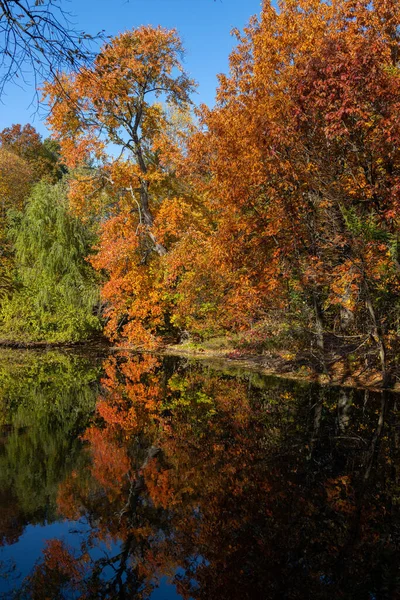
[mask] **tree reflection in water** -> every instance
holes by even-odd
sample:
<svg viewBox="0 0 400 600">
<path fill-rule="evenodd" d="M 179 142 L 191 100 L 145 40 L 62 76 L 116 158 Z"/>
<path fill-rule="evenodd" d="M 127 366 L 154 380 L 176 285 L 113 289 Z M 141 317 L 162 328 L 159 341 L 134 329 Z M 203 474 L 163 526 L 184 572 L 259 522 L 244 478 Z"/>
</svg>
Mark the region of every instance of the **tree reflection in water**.
<svg viewBox="0 0 400 600">
<path fill-rule="evenodd" d="M 22 598 L 149 598 L 161 579 L 167 577 L 175 585 L 176 597 L 210 600 L 305 598 L 375 598 L 390 599 L 400 597 L 399 504 L 399 438 L 397 397 L 352 390 L 337 390 L 284 382 L 244 372 L 234 377 L 210 367 L 175 359 L 123 353 L 107 358 L 95 416 L 82 435 L 86 457 L 77 462 L 57 488 L 57 512 L 70 521 L 82 520 L 90 524 L 78 550 L 58 539 L 49 540 L 40 560 L 20 591 Z"/>
</svg>

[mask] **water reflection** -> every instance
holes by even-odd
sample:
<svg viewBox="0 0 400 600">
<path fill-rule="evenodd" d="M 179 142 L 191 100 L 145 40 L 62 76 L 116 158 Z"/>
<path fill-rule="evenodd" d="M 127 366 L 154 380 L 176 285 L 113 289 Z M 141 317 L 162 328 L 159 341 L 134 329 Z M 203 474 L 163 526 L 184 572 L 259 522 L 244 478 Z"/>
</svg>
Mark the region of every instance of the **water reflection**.
<svg viewBox="0 0 400 600">
<path fill-rule="evenodd" d="M 43 357 L 26 371 L 34 384 L 25 385 L 22 377 L 0 377 L 3 429 L 0 478 L 1 530 L 6 560 L 19 561 L 14 551 L 26 537 L 26 524 L 40 526 L 47 540 L 35 557 L 36 565 L 27 572 L 10 597 L 29 598 L 110 598 L 188 598 L 209 600 L 330 598 L 390 599 L 400 597 L 399 432 L 398 398 L 352 390 L 338 390 L 300 385 L 246 373 L 231 374 L 178 359 L 120 353 L 105 359 L 95 411 L 91 417 L 96 391 L 96 368 L 76 359 L 61 368 L 54 358 L 51 369 Z M 60 528 L 55 535 L 44 531 L 55 520 Z"/>
<path fill-rule="evenodd" d="M 85 428 L 94 409 L 98 392 L 98 381 L 100 366 L 95 360 L 54 352 L 42 354 L 2 350 L 0 354 L 0 590 L 7 598 L 23 575 L 33 568 L 43 546 L 42 537 L 59 533 L 61 526 L 56 524 L 60 517 L 57 512 L 57 497 L 59 485 L 75 468 L 83 469 L 88 458 L 81 450 L 79 435 Z"/>
</svg>

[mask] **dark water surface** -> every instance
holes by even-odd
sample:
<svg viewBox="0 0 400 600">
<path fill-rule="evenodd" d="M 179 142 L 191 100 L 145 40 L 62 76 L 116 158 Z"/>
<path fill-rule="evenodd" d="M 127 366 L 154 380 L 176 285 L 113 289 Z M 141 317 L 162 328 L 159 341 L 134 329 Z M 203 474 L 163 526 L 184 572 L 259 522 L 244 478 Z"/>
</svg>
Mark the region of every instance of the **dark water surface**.
<svg viewBox="0 0 400 600">
<path fill-rule="evenodd" d="M 118 354 L 2 351 L 0 355 L 0 598 L 47 599 L 201 599 L 208 600 L 311 599 L 400 599 L 400 459 L 399 396 L 303 385 L 247 372 L 228 372 L 212 366 L 175 358 Z"/>
</svg>

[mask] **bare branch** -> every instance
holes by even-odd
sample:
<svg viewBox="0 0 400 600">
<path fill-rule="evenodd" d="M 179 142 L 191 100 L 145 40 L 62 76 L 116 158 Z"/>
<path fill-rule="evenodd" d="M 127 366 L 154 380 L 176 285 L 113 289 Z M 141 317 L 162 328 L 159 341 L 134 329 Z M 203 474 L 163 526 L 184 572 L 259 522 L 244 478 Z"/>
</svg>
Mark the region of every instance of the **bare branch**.
<svg viewBox="0 0 400 600">
<path fill-rule="evenodd" d="M 32 75 L 35 88 L 35 98 L 39 101 L 37 88 L 42 81 L 54 79 L 61 70 L 76 70 L 90 64 L 94 56 L 91 46 L 97 41 L 104 39 L 104 33 L 100 32 L 94 36 L 75 29 L 70 16 L 60 5 L 60 0 L 0 0 L 0 99 L 3 94 L 7 84 L 20 82 L 27 84 L 27 76 Z"/>
</svg>

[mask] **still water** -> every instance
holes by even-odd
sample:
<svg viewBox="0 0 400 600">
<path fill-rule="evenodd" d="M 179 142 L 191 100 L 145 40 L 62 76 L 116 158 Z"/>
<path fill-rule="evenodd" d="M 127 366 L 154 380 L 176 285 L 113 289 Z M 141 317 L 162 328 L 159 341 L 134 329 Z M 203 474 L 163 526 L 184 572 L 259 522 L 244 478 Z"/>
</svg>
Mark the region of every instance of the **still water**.
<svg viewBox="0 0 400 600">
<path fill-rule="evenodd" d="M 0 355 L 0 599 L 129 599 L 174 600 L 343 599 L 400 599 L 400 459 L 399 398 L 394 395 L 319 387 L 265 377 L 255 373 L 223 369 L 211 364 L 148 355 L 91 353 L 2 351 Z"/>
</svg>

